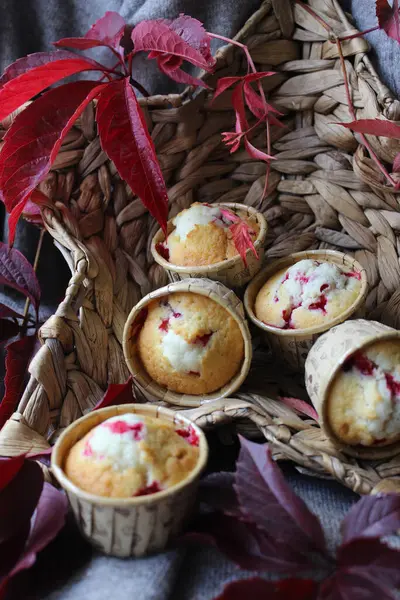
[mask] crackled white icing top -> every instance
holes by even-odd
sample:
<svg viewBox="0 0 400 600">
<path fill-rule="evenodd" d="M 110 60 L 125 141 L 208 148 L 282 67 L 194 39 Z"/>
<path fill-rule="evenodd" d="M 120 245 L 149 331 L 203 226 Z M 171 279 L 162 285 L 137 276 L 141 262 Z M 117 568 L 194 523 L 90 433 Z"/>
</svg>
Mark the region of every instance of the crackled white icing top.
<svg viewBox="0 0 400 600">
<path fill-rule="evenodd" d="M 188 209 L 180 213 L 172 220 L 175 227 L 174 233 L 181 241 L 185 240 L 190 232 L 198 225 L 206 225 L 211 222 L 213 222 L 220 227 L 228 227 L 223 221 L 221 212 L 219 208 L 201 204 L 194 204 Z"/>
<path fill-rule="evenodd" d="M 178 372 L 182 373 L 197 372 L 201 372 L 203 357 L 206 351 L 206 349 L 204 345 L 197 343 L 188 343 L 183 337 L 176 333 L 170 328 L 162 339 L 162 349 L 164 357 L 168 360 L 172 367 Z"/>
</svg>

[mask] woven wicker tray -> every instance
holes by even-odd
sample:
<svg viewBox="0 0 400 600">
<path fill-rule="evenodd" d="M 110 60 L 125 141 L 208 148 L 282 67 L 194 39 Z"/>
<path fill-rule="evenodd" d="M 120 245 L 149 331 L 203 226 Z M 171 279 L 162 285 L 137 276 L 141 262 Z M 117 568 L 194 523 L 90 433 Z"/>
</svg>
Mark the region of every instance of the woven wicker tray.
<svg viewBox="0 0 400 600">
<path fill-rule="evenodd" d="M 337 49 L 322 26 L 301 7 L 288 0 L 265 0 L 236 37 L 248 45 L 258 70 L 275 70 L 277 74 L 266 79 L 265 88 L 275 105 L 285 114 L 286 129 L 272 129 L 273 151 L 277 158 L 270 176 L 268 194 L 260 207 L 268 222 L 267 259 L 274 259 L 298 250 L 330 248 L 352 253 L 367 270 L 370 286 L 367 302 L 368 316 L 396 327 L 400 314 L 399 214 L 398 201 L 351 132 L 331 123 L 350 119 Z M 94 120 L 94 110 L 91 104 L 66 138 L 50 174 L 40 187 L 55 203 L 43 211 L 44 222 L 71 269 L 72 276 L 62 303 L 41 329 L 42 346 L 30 366 L 31 377 L 21 403 L 0 434 L 0 455 L 9 455 L 46 448 L 66 426 L 92 408 L 102 396 L 108 384 L 125 381 L 129 375 L 121 349 L 123 327 L 129 311 L 147 292 L 166 284 L 166 272 L 151 259 L 150 240 L 158 227 L 141 203 L 131 193 L 101 149 Z M 171 217 L 195 201 L 240 202 L 257 207 L 264 184 L 265 164 L 250 160 L 244 150 L 231 155 L 221 142 L 221 132 L 233 128 L 234 116 L 226 93 L 211 105 L 209 92 L 203 91 L 191 99 L 188 89 L 181 95 L 157 96 L 141 101 L 169 190 Z M 376 463 L 359 461 L 342 455 L 327 441 L 315 421 L 303 420 L 276 399 L 278 394 L 306 398 L 303 382 L 288 375 L 254 339 L 256 349 L 250 374 L 238 397 L 215 401 L 185 412 L 204 428 L 230 422 L 239 430 L 250 436 L 261 433 L 271 444 L 276 460 L 292 459 L 302 471 L 334 478 L 359 493 L 396 488 L 400 474 L 400 456 Z M 380 82 L 368 58 L 368 43 L 361 38 L 342 43 L 357 117 L 382 115 L 393 120 L 400 116 L 400 104 Z M 345 35 L 354 30 L 350 16 L 344 14 L 336 0 L 309 0 L 310 6 L 326 20 L 337 34 Z M 244 58 L 239 49 L 226 46 L 218 54 L 217 77 L 244 73 Z M 398 141 L 372 138 L 371 143 L 380 158 L 390 163 L 400 149 Z M 206 80 L 212 86 L 217 78 L 213 75 Z"/>
</svg>

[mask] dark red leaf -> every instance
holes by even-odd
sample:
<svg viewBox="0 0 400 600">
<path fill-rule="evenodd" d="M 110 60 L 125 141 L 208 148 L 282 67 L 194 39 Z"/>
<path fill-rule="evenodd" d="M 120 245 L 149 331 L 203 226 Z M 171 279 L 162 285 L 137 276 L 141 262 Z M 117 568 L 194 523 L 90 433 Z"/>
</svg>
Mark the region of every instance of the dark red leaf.
<svg viewBox="0 0 400 600">
<path fill-rule="evenodd" d="M 237 82 L 242 80 L 242 77 L 223 77 L 225 78 L 220 78 L 217 83 L 217 87 L 214 93 L 213 100 L 214 100 L 221 94 L 230 87 Z"/>
<path fill-rule="evenodd" d="M 8 458 L 0 458 L 0 492 L 5 488 L 21 469 L 25 461 L 25 455 L 19 455 L 14 457 Z"/>
<path fill-rule="evenodd" d="M 22 318 L 23 316 L 4 304 L 0 303 L 0 319 L 9 318 Z"/>
<path fill-rule="evenodd" d="M 400 139 L 400 125 L 396 122 L 375 118 L 377 119 L 360 119 L 356 121 L 352 121 L 347 123 L 335 123 L 351 130 L 355 132 L 377 136 Z"/>
<path fill-rule="evenodd" d="M 390 587 L 396 587 L 400 586 L 400 551 L 390 547 L 376 538 L 364 538 L 362 539 L 356 539 L 339 547 L 337 554 L 337 559 L 338 569 L 349 573 L 351 572 L 374 580 Z"/>
<path fill-rule="evenodd" d="M 41 294 L 40 287 L 34 269 L 27 259 L 16 249 L 10 248 L 2 242 L 0 242 L 0 284 L 6 285 L 11 287 L 30 299 L 36 310 L 38 310 Z"/>
<path fill-rule="evenodd" d="M 1 344 L 10 339 L 14 337 L 18 334 L 20 328 L 18 323 L 9 320 L 5 318 L 0 318 L 0 344 Z M 12 310 L 0 303 L 0 314 Z M 10 312 L 13 313 L 13 311 Z M 13 314 L 16 315 L 16 313 Z"/>
<path fill-rule="evenodd" d="M 233 224 L 228 228 L 232 234 L 232 238 L 236 249 L 241 257 L 245 266 L 247 265 L 246 255 L 249 249 L 252 251 L 256 258 L 258 258 L 258 255 L 252 240 L 250 236 L 250 227 L 245 221 L 241 221 Z"/>
<path fill-rule="evenodd" d="M 125 21 L 121 15 L 113 11 L 107 11 L 105 15 L 95 22 L 84 37 L 72 38 L 64 38 L 54 43 L 55 47 L 68 47 L 83 50 L 99 46 L 109 46 L 116 49 L 119 47 L 120 42 L 125 26 Z"/>
<path fill-rule="evenodd" d="M 0 429 L 10 417 L 14 411 L 20 399 L 23 388 L 25 375 L 34 351 L 36 335 L 24 337 L 8 345 L 5 363 L 5 369 L 6 369 L 4 382 L 5 386 L 5 393 L 0 405 Z"/>
<path fill-rule="evenodd" d="M 391 494 L 382 496 L 364 496 L 352 507 L 342 522 L 342 527 L 343 543 L 347 543 L 355 539 L 369 537 L 373 537 L 378 538 L 395 533 L 400 527 L 400 496 Z"/>
<path fill-rule="evenodd" d="M 280 470 L 271 458 L 271 454 L 267 445 L 261 445 L 251 442 L 240 436 L 241 448 L 235 476 L 236 483 L 235 487 L 243 514 L 277 542 L 287 543 L 293 548 L 305 552 L 312 549 L 318 549 L 324 551 L 325 545 L 323 530 L 316 516 L 310 512 L 306 505 L 293 491 L 286 482 Z"/>
<path fill-rule="evenodd" d="M 388 36 L 400 42 L 400 20 L 398 0 L 393 0 L 393 4 L 391 7 L 387 0 L 376 0 L 376 13 L 378 20 L 379 27 L 385 30 Z"/>
<path fill-rule="evenodd" d="M 274 157 L 263 152 L 258 149 L 252 144 L 250 143 L 246 137 L 245 136 L 244 143 L 245 147 L 248 154 L 254 159 L 259 161 L 263 161 L 268 163 L 272 160 L 276 160 L 275 159 Z"/>
<path fill-rule="evenodd" d="M 321 584 L 318 596 L 318 600 L 395 600 L 395 597 L 387 587 L 357 573 L 337 571 L 330 577 Z"/>
<path fill-rule="evenodd" d="M 213 473 L 202 479 L 200 483 L 199 492 L 200 501 L 215 511 L 221 511 L 230 516 L 240 516 L 236 493 L 233 487 L 234 479 L 233 473 L 223 472 Z"/>
<path fill-rule="evenodd" d="M 15 238 L 15 234 L 17 225 L 20 218 L 24 210 L 27 203 L 27 198 L 24 198 L 22 201 L 18 202 L 16 206 L 12 209 L 9 215 L 8 222 L 8 232 L 9 242 L 10 246 L 12 246 Z M 1 191 L 0 194 L 0 199 L 2 199 L 1 196 Z"/>
<path fill-rule="evenodd" d="M 114 163 L 122 179 L 126 181 L 134 193 L 138 195 L 151 214 L 158 221 L 166 236 L 166 226 L 168 211 L 168 197 L 166 187 L 156 155 L 154 145 L 149 135 L 143 114 L 133 89 L 128 79 L 111 82 L 100 95 L 97 106 L 97 120 L 101 144 L 103 149 Z"/>
<path fill-rule="evenodd" d="M 134 401 L 132 386 L 132 377 L 128 377 L 130 378 L 123 384 L 111 384 L 109 385 L 105 394 L 103 397 L 94 408 L 93 410 L 101 409 L 112 405 L 116 405 L 133 403 Z"/>
<path fill-rule="evenodd" d="M 314 408 L 307 402 L 301 400 L 297 398 L 289 397 L 284 397 L 280 396 L 279 399 L 282 403 L 300 413 L 310 417 L 315 420 L 318 420 L 318 415 Z"/>
<path fill-rule="evenodd" d="M 215 600 L 280 600 L 312 600 L 316 597 L 317 583 L 311 580 L 293 579 L 272 582 L 257 577 L 232 582 L 226 585 L 223 591 Z"/>
<path fill-rule="evenodd" d="M 17 473 L 2 490 L 0 493 L 0 543 L 3 543 L 14 536 L 25 523 L 30 521 L 42 492 L 44 478 L 42 470 L 38 464 L 33 461 L 25 460 L 23 465 Z"/>
<path fill-rule="evenodd" d="M 31 195 L 26 202 L 23 209 L 22 215 L 24 219 L 37 225 L 42 225 L 43 221 L 41 213 L 41 208 L 52 205 L 52 201 L 44 194 L 38 189 L 34 189 Z"/>
<path fill-rule="evenodd" d="M 179 68 L 182 64 L 183 60 L 178 57 L 171 57 L 178 60 L 171 61 L 169 56 L 162 55 L 159 57 L 157 57 L 157 63 L 160 70 L 165 74 L 175 81 L 179 83 L 184 83 L 190 85 L 204 87 L 208 88 L 207 84 L 201 80 L 192 76 L 188 73 Z"/>
<path fill-rule="evenodd" d="M 63 57 L 45 64 L 42 64 L 27 71 L 23 72 L 5 83 L 0 89 L 0 122 L 8 116 L 8 115 L 34 96 L 53 84 L 69 76 L 85 71 L 97 71 L 101 68 L 97 63 L 70 53 L 71 57 L 67 58 Z"/>
<path fill-rule="evenodd" d="M 35 68 L 57 61 L 71 59 L 76 59 L 77 55 L 65 50 L 59 50 L 61 51 L 43 52 L 39 52 L 28 55 L 17 60 L 5 69 L 0 79 L 0 85 L 2 85 L 14 78 Z M 90 58 L 86 60 L 90 62 Z"/>
<path fill-rule="evenodd" d="M 190 533 L 182 536 L 182 540 L 197 543 L 205 543 L 214 545 L 231 560 L 243 569 L 255 571 L 270 571 L 286 574 L 309 570 L 313 563 L 303 549 L 300 553 L 288 544 L 283 545 L 274 539 L 257 530 L 256 526 L 243 522 L 235 517 L 219 513 L 213 513 L 204 515 L 196 520 Z"/>
<path fill-rule="evenodd" d="M 65 524 L 65 519 L 68 507 L 67 499 L 64 493 L 58 490 L 48 483 L 45 483 L 32 521 L 32 525 L 26 545 L 13 567 L 3 579 L 0 583 L 0 593 L 4 590 L 11 578 L 21 571 L 29 568 L 36 562 L 36 555 L 54 539 Z"/>
<path fill-rule="evenodd" d="M 18 115 L 5 137 L 4 144 L 0 153 L 0 196 L 9 212 L 16 210 L 22 213 L 26 199 L 48 172 L 57 155 L 63 139 L 72 125 L 87 105 L 107 84 L 100 84 L 90 81 L 79 81 L 66 84 L 51 90 L 44 94 Z M 13 233 L 10 226 L 10 245 L 13 241 Z"/>
<path fill-rule="evenodd" d="M 244 102 L 243 95 L 243 85 L 241 84 L 236 86 L 232 94 L 232 104 L 236 114 L 236 133 L 243 133 L 249 129 L 249 125 L 246 118 Z"/>
<path fill-rule="evenodd" d="M 215 60 L 212 56 L 210 50 L 210 39 L 203 27 L 200 21 L 184 15 L 182 15 L 173 21 L 162 19 L 150 21 L 142 21 L 134 28 L 131 35 L 135 52 L 142 51 L 155 52 L 170 55 L 178 56 L 183 59 L 202 69 L 211 72 L 215 65 Z"/>
</svg>

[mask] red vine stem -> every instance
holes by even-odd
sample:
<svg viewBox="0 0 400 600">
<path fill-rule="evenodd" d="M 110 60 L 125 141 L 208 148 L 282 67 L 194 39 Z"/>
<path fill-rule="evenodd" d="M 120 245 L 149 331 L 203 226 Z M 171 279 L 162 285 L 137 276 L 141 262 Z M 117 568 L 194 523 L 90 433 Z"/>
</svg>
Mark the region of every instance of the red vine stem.
<svg viewBox="0 0 400 600">
<path fill-rule="evenodd" d="M 340 42 L 346 41 L 358 38 L 375 31 L 380 29 L 379 25 L 378 25 L 369 29 L 346 36 L 336 38 L 340 40 Z"/>
<path fill-rule="evenodd" d="M 323 18 L 316 14 L 312 8 L 304 3 L 300 0 L 296 0 L 296 3 L 303 8 L 325 28 L 331 37 L 332 42 L 336 43 L 342 70 L 349 112 L 353 120 L 357 122 L 357 117 L 353 105 L 345 61 L 341 45 L 341 39 L 337 36 L 328 23 L 325 22 Z M 395 181 L 378 158 L 364 134 L 360 133 L 360 137 L 364 145 L 368 151 L 371 157 L 381 172 L 394 188 L 398 188 Z"/>
<path fill-rule="evenodd" d="M 207 33 L 211 38 L 218 39 L 225 42 L 236 46 L 241 49 L 244 53 L 246 57 L 248 65 L 253 73 L 257 73 L 257 70 L 252 59 L 249 51 L 246 45 L 234 40 L 225 37 L 220 35 L 207 32 Z M 262 196 L 260 200 L 260 207 L 264 198 L 268 187 L 268 183 L 270 171 L 270 162 L 267 162 L 267 166 L 265 183 L 263 192 Z M 267 154 L 271 155 L 270 127 L 267 116 L 266 121 L 266 128 L 267 150 Z M 262 86 L 261 81 L 258 81 L 258 88 L 262 99 L 265 105 L 267 105 L 267 103 L 263 87 Z"/>
</svg>

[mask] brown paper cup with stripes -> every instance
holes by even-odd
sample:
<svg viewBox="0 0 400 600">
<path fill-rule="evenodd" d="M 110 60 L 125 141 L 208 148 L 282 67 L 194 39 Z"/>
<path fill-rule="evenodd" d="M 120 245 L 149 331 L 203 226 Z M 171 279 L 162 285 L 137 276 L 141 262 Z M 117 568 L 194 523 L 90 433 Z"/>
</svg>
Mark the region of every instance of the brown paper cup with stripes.
<svg viewBox="0 0 400 600">
<path fill-rule="evenodd" d="M 202 266 L 181 266 L 172 264 L 167 260 L 161 256 L 157 249 L 159 243 L 164 241 L 165 237 L 161 229 L 155 234 L 151 246 L 151 251 L 155 261 L 165 269 L 171 282 L 194 278 L 203 277 L 220 282 L 232 288 L 237 288 L 241 287 L 250 281 L 260 269 L 264 255 L 264 248 L 267 231 L 267 223 L 263 215 L 252 207 L 236 203 L 226 203 L 220 204 L 216 203 L 211 206 L 218 207 L 227 208 L 233 212 L 244 212 L 251 216 L 256 218 L 260 229 L 254 244 L 258 257 L 255 256 L 251 250 L 247 250 L 246 259 L 247 265 L 244 265 L 243 261 L 239 255 L 214 264 Z M 169 234 L 174 227 L 171 219 L 168 223 L 167 228 Z"/>
<path fill-rule="evenodd" d="M 137 384 L 148 400 L 159 399 L 174 405 L 189 407 L 197 407 L 208 401 L 222 399 L 234 393 L 244 381 L 249 371 L 252 357 L 252 349 L 251 338 L 242 303 L 234 292 L 219 282 L 206 279 L 186 279 L 155 290 L 144 297 L 132 310 L 125 325 L 123 336 L 123 351 L 127 365 Z M 244 345 L 244 357 L 240 368 L 236 374 L 230 381 L 217 391 L 207 394 L 199 395 L 181 394 L 167 389 L 161 386 L 152 379 L 144 368 L 138 352 L 138 334 L 146 314 L 146 308 L 152 301 L 179 292 L 188 292 L 208 297 L 223 307 L 237 323 L 243 337 Z"/>
<path fill-rule="evenodd" d="M 363 316 L 365 301 L 368 289 L 366 271 L 359 262 L 349 255 L 330 250 L 315 250 L 291 254 L 270 264 L 253 279 L 246 289 L 244 299 L 245 308 L 248 316 L 255 325 L 261 330 L 264 341 L 270 346 L 272 351 L 277 358 L 282 360 L 295 371 L 303 371 L 307 356 L 313 345 L 320 335 L 332 327 L 348 319 Z M 333 263 L 346 268 L 355 270 L 361 274 L 361 283 L 360 292 L 355 302 L 336 318 L 319 326 L 305 329 L 281 329 L 266 324 L 256 317 L 254 308 L 257 295 L 261 288 L 275 273 L 305 259 L 309 259 Z"/>
<path fill-rule="evenodd" d="M 400 331 L 393 329 L 378 322 L 359 319 L 355 319 L 337 325 L 320 337 L 311 350 L 307 358 L 305 366 L 305 381 L 308 394 L 319 416 L 320 424 L 329 439 L 340 449 L 347 454 L 361 458 L 378 459 L 388 457 L 400 453 L 400 442 L 381 446 L 375 445 L 371 447 L 359 445 L 352 446 L 344 443 L 338 439 L 329 423 L 328 412 L 331 385 L 340 371 L 344 363 L 348 359 L 356 352 L 364 350 L 372 343 L 383 340 L 400 340 Z"/>
<path fill-rule="evenodd" d="M 84 537 L 103 553 L 117 557 L 142 556 L 163 550 L 167 545 L 181 530 L 190 514 L 195 503 L 198 481 L 201 474 L 206 465 L 208 454 L 208 445 L 203 432 L 190 420 L 167 408 L 151 405 L 130 404 L 130 405 L 113 406 L 91 412 L 73 423 L 64 431 L 57 441 L 52 453 L 52 472 L 66 493 L 78 525 Z M 172 423 L 181 428 L 192 426 L 199 438 L 199 458 L 196 466 L 186 479 L 169 489 L 150 495 L 119 499 L 94 495 L 80 489 L 69 480 L 64 471 L 65 460 L 72 446 L 92 429 L 108 418 L 127 413 L 133 413 L 159 419 L 164 422 Z"/>
</svg>

